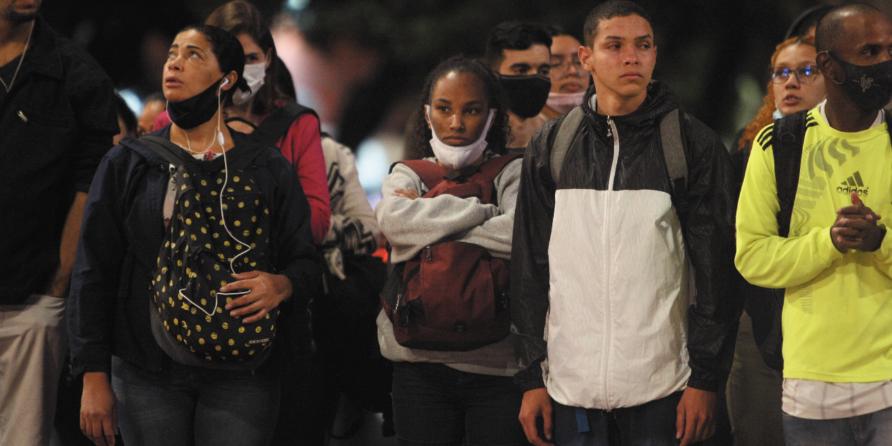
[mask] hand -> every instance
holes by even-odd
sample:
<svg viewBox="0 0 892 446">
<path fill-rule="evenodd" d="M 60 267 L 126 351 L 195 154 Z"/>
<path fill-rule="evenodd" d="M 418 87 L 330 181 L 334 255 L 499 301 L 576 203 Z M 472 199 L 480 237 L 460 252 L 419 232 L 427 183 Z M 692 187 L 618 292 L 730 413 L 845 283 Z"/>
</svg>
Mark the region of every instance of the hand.
<svg viewBox="0 0 892 446">
<path fill-rule="evenodd" d="M 272 274 L 260 271 L 253 271 L 232 275 L 237 280 L 220 288 L 219 292 L 229 292 L 248 289 L 250 292 L 231 301 L 225 307 L 232 317 L 240 317 L 251 314 L 244 319 L 242 323 L 249 324 L 260 320 L 273 309 L 291 296 L 293 289 L 290 279 L 283 275 Z"/>
<path fill-rule="evenodd" d="M 114 446 L 116 425 L 115 402 L 114 395 L 110 386 L 107 373 L 103 372 L 86 372 L 83 377 L 83 389 L 80 414 L 80 426 L 82 433 L 95 444 L 101 446 Z"/>
<path fill-rule="evenodd" d="M 714 434 L 715 426 L 714 416 L 717 404 L 717 398 L 716 393 L 689 387 L 684 390 L 677 408 L 676 431 L 676 439 L 680 439 L 680 446 L 685 446 L 708 439 Z"/>
<path fill-rule="evenodd" d="M 552 403 L 546 389 L 544 388 L 537 388 L 524 392 L 519 415 L 519 420 L 521 424 L 525 435 L 528 441 L 534 446 L 542 446 L 551 445 L 553 429 Z M 537 425 L 537 418 L 542 418 L 544 439 L 539 436 Z"/>
<path fill-rule="evenodd" d="M 844 253 L 850 250 L 858 250 L 866 252 L 872 252 L 879 248 L 885 235 L 885 227 L 876 223 L 882 218 L 863 203 L 857 193 L 851 193 L 852 205 L 837 210 L 837 218 L 831 230 L 831 238 L 834 245 L 839 251 Z"/>
<path fill-rule="evenodd" d="M 405 198 L 411 199 L 415 199 L 419 198 L 419 194 L 415 190 L 405 189 L 398 189 L 394 191 L 394 195 L 399 196 Z"/>
</svg>

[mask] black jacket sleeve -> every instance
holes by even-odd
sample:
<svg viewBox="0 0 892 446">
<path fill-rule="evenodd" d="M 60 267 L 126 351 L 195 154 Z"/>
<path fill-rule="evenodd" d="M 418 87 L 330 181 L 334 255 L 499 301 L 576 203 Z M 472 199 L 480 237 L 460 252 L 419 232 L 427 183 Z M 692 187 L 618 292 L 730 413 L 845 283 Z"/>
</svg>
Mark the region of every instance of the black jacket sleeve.
<svg viewBox="0 0 892 446">
<path fill-rule="evenodd" d="M 712 130 L 693 117 L 686 116 L 685 135 L 689 169 L 686 192 L 679 210 L 687 251 L 693 268 L 696 299 L 688 313 L 688 348 L 692 372 L 688 386 L 704 390 L 716 391 L 727 376 L 730 366 L 741 306 L 731 289 L 731 273 L 733 269 L 733 234 L 735 210 L 733 169 L 726 148 Z"/>
<path fill-rule="evenodd" d="M 555 187 L 550 172 L 550 147 L 556 125 L 553 121 L 546 125 L 530 143 L 526 150 L 522 167 L 521 180 L 515 213 L 511 262 L 511 307 L 512 324 L 517 336 L 516 352 L 523 368 L 514 378 L 523 391 L 544 386 L 541 365 L 546 356 L 546 345 L 544 335 L 545 319 L 549 304 L 549 278 L 548 245 L 550 239 L 554 206 Z"/>
<path fill-rule="evenodd" d="M 291 300 L 303 306 L 318 292 L 321 275 L 320 262 L 312 238 L 310 227 L 310 211 L 307 199 L 292 169 L 285 159 L 278 156 L 270 160 L 276 181 L 274 203 L 273 238 L 276 248 L 276 269 L 291 280 L 293 289 Z"/>
<path fill-rule="evenodd" d="M 121 279 L 121 267 L 126 251 L 126 241 L 122 218 L 121 201 L 127 175 L 123 153 L 126 149 L 119 146 L 102 159 L 93 179 L 86 203 L 66 311 L 73 370 L 77 374 L 93 371 L 110 372 L 114 311 Z"/>
</svg>

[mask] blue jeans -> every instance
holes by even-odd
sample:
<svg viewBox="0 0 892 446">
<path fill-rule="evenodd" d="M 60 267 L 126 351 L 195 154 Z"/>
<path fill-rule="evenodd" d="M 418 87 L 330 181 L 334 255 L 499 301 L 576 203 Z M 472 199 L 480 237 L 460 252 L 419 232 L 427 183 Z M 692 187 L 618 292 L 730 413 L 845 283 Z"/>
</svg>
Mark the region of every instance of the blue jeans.
<svg viewBox="0 0 892 446">
<path fill-rule="evenodd" d="M 877 412 L 848 418 L 824 420 L 813 420 L 794 417 L 783 413 L 783 424 L 786 446 L 883 446 L 892 445 L 892 407 Z"/>
<path fill-rule="evenodd" d="M 603 446 L 618 445 L 641 446 L 676 446 L 678 442 L 675 437 L 676 421 L 676 409 L 682 393 L 678 392 L 667 397 L 635 407 L 616 409 L 608 412 L 596 409 L 580 409 L 563 405 L 553 401 L 554 438 L 556 446 Z"/>
<path fill-rule="evenodd" d="M 266 445 L 270 440 L 278 412 L 279 396 L 279 381 L 273 370 L 237 372 L 205 369 L 172 364 L 169 370 L 157 373 L 147 371 L 114 357 L 112 371 L 112 385 L 117 401 L 117 413 L 121 432 L 126 446 L 159 446 L 224 445 L 241 446 Z"/>
<path fill-rule="evenodd" d="M 442 445 L 447 446 L 518 446 L 527 444 L 518 420 L 519 409 L 522 395 L 510 377 L 489 376 L 462 372 L 440 364 L 396 362 L 393 367 L 393 404 L 395 425 L 400 446 Z"/>
</svg>

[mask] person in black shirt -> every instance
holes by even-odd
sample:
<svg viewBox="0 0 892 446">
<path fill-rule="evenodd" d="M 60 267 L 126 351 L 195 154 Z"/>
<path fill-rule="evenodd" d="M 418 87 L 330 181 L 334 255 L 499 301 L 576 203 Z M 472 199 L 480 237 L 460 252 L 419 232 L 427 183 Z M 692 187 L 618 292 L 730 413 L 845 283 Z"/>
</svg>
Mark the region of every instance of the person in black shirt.
<svg viewBox="0 0 892 446">
<path fill-rule="evenodd" d="M 0 250 L 3 254 L 0 268 L 0 370 L 0 445 L 46 444 L 49 440 L 58 382 L 65 354 L 62 320 L 69 277 L 73 262 L 83 207 L 92 176 L 100 158 L 111 147 L 112 137 L 117 131 L 111 82 L 101 68 L 81 49 L 55 32 L 38 14 L 41 1 L 23 2 L 0 0 L 0 164 L 5 167 L 0 182 Z"/>
</svg>

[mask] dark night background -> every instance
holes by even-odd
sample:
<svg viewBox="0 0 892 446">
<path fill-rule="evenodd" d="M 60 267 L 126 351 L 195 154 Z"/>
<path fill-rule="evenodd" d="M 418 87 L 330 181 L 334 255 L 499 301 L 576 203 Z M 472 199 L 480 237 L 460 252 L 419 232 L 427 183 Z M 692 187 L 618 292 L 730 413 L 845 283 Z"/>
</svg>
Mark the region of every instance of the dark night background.
<svg viewBox="0 0 892 446">
<path fill-rule="evenodd" d="M 466 0 L 441 1 L 437 0 L 264 0 L 253 2 L 270 18 L 283 11 L 292 16 L 308 41 L 324 51 L 336 39 L 348 39 L 383 59 L 376 74 L 351 92 L 340 122 L 340 139 L 353 146 L 384 124 L 389 110 L 402 98 L 416 95 L 424 75 L 437 61 L 454 53 L 479 54 L 489 28 L 502 20 L 517 19 L 558 25 L 579 35 L 586 14 L 596 2 L 575 0 L 550 1 Z M 649 1 L 640 1 L 653 15 L 659 53 L 656 77 L 668 82 L 684 106 L 726 138 L 726 142 L 749 118 L 759 104 L 765 85 L 770 55 L 792 21 L 802 11 L 820 2 L 801 0 L 693 1 Z M 146 46 L 146 35 L 154 35 L 156 43 L 165 46 L 180 27 L 201 20 L 223 0 L 81 1 L 44 0 L 43 14 L 56 29 L 82 42 L 107 71 L 118 88 L 133 88 L 142 94 L 158 89 L 160 72 L 147 75 L 141 49 Z M 871 2 L 889 11 L 890 2 Z"/>
</svg>

